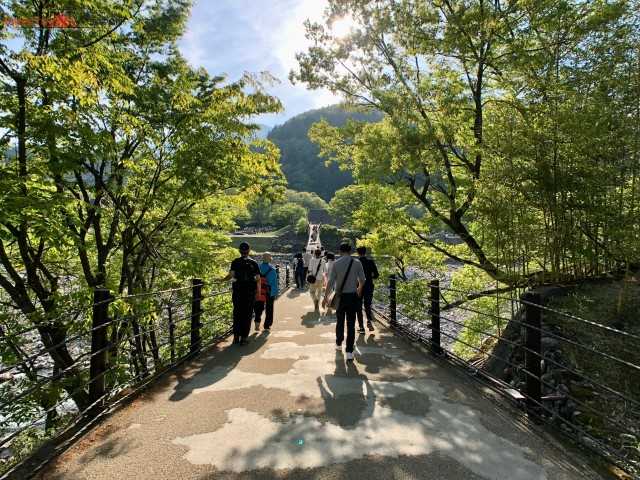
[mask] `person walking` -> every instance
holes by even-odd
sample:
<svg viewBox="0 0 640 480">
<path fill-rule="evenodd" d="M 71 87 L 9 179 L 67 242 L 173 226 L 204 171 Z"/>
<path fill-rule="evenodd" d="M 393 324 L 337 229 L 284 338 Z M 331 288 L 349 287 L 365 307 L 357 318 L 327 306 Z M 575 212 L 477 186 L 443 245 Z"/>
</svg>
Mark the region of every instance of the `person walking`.
<svg viewBox="0 0 640 480">
<path fill-rule="evenodd" d="M 358 298 L 366 279 L 363 268 L 360 262 L 351 257 L 351 245 L 343 242 L 340 246 L 340 257 L 333 263 L 328 280 L 322 307 L 326 307 L 331 290 L 335 287 L 336 292 L 340 293 L 340 299 L 336 314 L 337 318 L 336 327 L 336 350 L 342 351 L 342 344 L 344 340 L 345 318 L 347 331 L 345 348 L 347 361 L 354 361 L 353 350 L 355 339 L 355 326 L 358 304 Z"/>
<path fill-rule="evenodd" d="M 305 280 L 308 274 L 309 266 L 309 260 L 310 262 L 312 256 L 310 252 L 305 248 L 301 250 L 301 252 L 304 263 L 304 270 L 303 277 Z M 304 287 L 304 282 L 303 285 Z"/>
<path fill-rule="evenodd" d="M 302 253 L 297 253 L 295 261 L 295 271 L 294 269 L 295 274 L 296 288 L 301 289 L 304 287 L 305 277 L 304 259 L 303 258 Z"/>
<path fill-rule="evenodd" d="M 331 252 L 325 251 L 325 257 L 326 267 L 324 285 L 323 285 L 326 290 L 327 286 L 327 282 L 331 271 L 332 265 L 335 260 L 335 254 Z M 333 310 L 329 307 L 325 311 L 325 315 L 331 315 Z"/>
<path fill-rule="evenodd" d="M 249 343 L 248 337 L 250 330 L 251 320 L 253 313 L 254 302 L 258 299 L 260 284 L 260 269 L 258 263 L 249 257 L 250 249 L 250 245 L 243 241 L 239 246 L 239 252 L 241 256 L 233 260 L 231 264 L 229 273 L 223 278 L 216 281 L 219 282 L 232 281 L 233 327 L 233 334 L 234 338 L 233 343 L 243 346 Z"/>
<path fill-rule="evenodd" d="M 363 318 L 363 306 L 367 319 L 367 326 L 370 332 L 375 330 L 372 322 L 373 318 L 372 313 L 371 306 L 373 298 L 374 286 L 374 280 L 380 276 L 374 261 L 366 256 L 366 247 L 360 246 L 355 249 L 359 260 L 362 264 L 366 279 L 359 297 L 359 306 L 357 312 L 357 318 L 359 327 L 358 332 L 361 333 L 365 333 Z"/>
<path fill-rule="evenodd" d="M 268 291 L 264 301 L 256 301 L 254 307 L 254 315 L 255 331 L 260 331 L 260 326 L 262 313 L 265 312 L 264 330 L 269 332 L 273 322 L 274 302 L 278 295 L 279 289 L 277 275 L 276 271 L 270 264 L 273 255 L 269 252 L 265 252 L 262 256 L 262 262 L 259 266 L 261 276 L 266 278 L 268 286 Z"/>
<path fill-rule="evenodd" d="M 316 249 L 313 256 L 309 262 L 309 276 L 313 276 L 315 280 L 312 284 L 310 281 L 310 287 L 309 291 L 314 305 L 314 311 L 319 311 L 319 305 L 321 298 L 321 293 L 325 279 L 326 265 L 325 261 L 321 256 L 322 253 L 320 249 Z M 306 280 L 310 280 L 308 276 Z"/>
</svg>

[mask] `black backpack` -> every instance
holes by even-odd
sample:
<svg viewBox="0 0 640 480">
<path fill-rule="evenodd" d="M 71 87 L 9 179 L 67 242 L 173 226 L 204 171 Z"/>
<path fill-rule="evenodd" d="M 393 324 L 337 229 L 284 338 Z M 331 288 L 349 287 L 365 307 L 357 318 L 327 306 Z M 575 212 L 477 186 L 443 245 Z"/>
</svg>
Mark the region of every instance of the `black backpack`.
<svg viewBox="0 0 640 480">
<path fill-rule="evenodd" d="M 254 269 L 254 262 L 250 259 L 246 258 L 242 258 L 238 263 L 237 267 L 234 273 L 235 281 L 244 285 L 255 284 L 256 280 L 256 273 Z"/>
</svg>

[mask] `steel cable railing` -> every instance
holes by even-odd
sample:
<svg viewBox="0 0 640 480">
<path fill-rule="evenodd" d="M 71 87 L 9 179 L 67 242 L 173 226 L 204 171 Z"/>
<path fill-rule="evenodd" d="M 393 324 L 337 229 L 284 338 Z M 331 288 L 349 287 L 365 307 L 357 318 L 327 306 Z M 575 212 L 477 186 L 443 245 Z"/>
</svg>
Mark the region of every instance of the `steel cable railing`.
<svg viewBox="0 0 640 480">
<path fill-rule="evenodd" d="M 46 348 L 38 339 L 34 330 L 50 324 L 20 327 L 0 338 L 0 342 L 21 341 L 20 348 L 15 350 L 16 360 L 1 366 L 0 373 L 5 380 L 0 385 L 0 450 L 10 448 L 19 436 L 33 432 L 42 432 L 42 437 L 54 437 L 61 429 L 80 428 L 100 416 L 102 412 L 126 398 L 172 367 L 183 363 L 199 352 L 205 344 L 225 337 L 230 332 L 231 318 L 230 292 L 228 288 L 213 289 L 203 294 L 204 283 L 196 278 L 191 286 L 162 291 L 114 297 L 106 290 L 97 291 L 92 305 L 70 313 L 75 317 L 57 316 L 55 322 L 74 322 L 74 333 Z M 60 369 L 51 358 L 61 348 L 68 349 L 73 361 Z M 16 467 L 8 461 L 0 478 L 6 478 Z M 27 338 L 18 335 L 26 331 Z"/>
<path fill-rule="evenodd" d="M 440 286 L 438 280 L 430 283 L 431 292 L 425 292 L 426 286 L 424 280 L 411 286 L 408 281 L 396 286 L 397 279 L 392 275 L 388 288 L 389 302 L 385 316 L 393 328 L 415 341 L 426 344 L 440 357 L 471 370 L 476 378 L 489 381 L 489 386 L 522 407 L 536 423 L 546 423 L 606 459 L 618 468 L 634 478 L 640 478 L 640 432 L 639 399 L 628 390 L 621 391 L 609 378 L 597 377 L 571 360 L 578 355 L 586 356 L 593 362 L 600 362 L 604 369 L 617 369 L 629 378 L 639 378 L 640 368 L 636 361 L 624 356 L 624 347 L 610 353 L 601 337 L 609 335 L 638 348 L 640 337 L 630 332 L 624 332 L 542 305 L 540 299 L 531 294 L 524 298 L 515 298 L 497 294 L 471 292 Z M 592 337 L 600 340 L 589 345 L 570 330 L 569 320 L 592 330 Z M 488 298 L 495 301 L 495 311 L 474 304 Z M 565 320 L 562 328 L 554 329 L 553 315 Z M 503 372 L 510 372 L 502 378 L 489 368 L 491 362 Z M 496 355 L 492 346 L 500 344 L 505 345 Z M 510 319 L 502 315 L 509 310 L 517 313 Z M 621 405 L 629 412 L 622 412 L 609 404 Z M 626 438 L 631 444 L 626 449 L 619 438 Z M 457 298 L 455 307 L 451 308 L 451 294 Z M 472 299 L 466 304 L 459 299 L 465 296 Z M 572 358 L 562 354 L 563 350 L 571 352 Z M 593 394 L 584 394 L 583 389 L 589 389 Z"/>
</svg>

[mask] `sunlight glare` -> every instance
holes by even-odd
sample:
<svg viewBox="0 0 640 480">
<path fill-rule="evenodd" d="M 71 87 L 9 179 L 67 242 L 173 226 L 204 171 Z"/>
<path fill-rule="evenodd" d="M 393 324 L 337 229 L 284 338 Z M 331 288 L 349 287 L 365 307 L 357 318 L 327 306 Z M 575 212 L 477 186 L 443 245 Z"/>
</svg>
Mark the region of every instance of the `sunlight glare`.
<svg viewBox="0 0 640 480">
<path fill-rule="evenodd" d="M 355 28 L 356 24 L 353 18 L 349 17 L 342 17 L 332 22 L 331 27 L 333 34 L 336 38 L 342 38 L 350 35 Z"/>
</svg>

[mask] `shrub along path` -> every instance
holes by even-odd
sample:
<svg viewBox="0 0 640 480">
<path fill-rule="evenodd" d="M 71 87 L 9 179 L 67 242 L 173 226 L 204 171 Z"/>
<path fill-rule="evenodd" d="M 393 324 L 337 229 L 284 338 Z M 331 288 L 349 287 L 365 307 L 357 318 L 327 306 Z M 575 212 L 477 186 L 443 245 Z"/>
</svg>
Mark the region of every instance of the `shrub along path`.
<svg viewBox="0 0 640 480">
<path fill-rule="evenodd" d="M 334 339 L 335 316 L 322 316 L 314 311 L 308 291 L 291 290 L 276 302 L 276 318 L 271 332 L 253 331 L 249 346 L 232 345 L 230 340 L 209 348 L 190 365 L 109 418 L 58 460 L 57 465 L 41 477 L 49 480 L 178 479 L 182 480 L 231 479 L 496 479 L 524 480 L 601 478 L 573 457 L 569 457 L 473 384 L 463 373 L 449 368 L 390 333 L 378 322 L 376 331 L 357 336 L 355 362 L 347 362 L 344 351 L 336 351 Z"/>
</svg>

